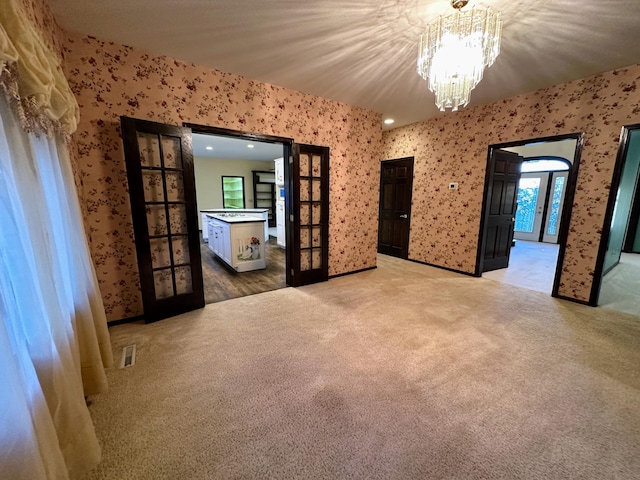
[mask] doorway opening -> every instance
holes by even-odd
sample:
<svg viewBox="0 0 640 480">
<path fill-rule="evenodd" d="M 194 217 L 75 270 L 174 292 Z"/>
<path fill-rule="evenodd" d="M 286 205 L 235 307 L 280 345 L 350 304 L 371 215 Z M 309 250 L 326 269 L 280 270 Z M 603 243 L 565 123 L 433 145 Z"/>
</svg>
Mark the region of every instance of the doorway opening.
<svg viewBox="0 0 640 480">
<path fill-rule="evenodd" d="M 285 143 L 238 136 L 198 132 L 194 127 L 192 135 L 195 179 L 205 304 L 212 303 L 287 287 L 286 270 L 285 174 L 284 161 L 286 153 Z"/>
<path fill-rule="evenodd" d="M 605 218 L 605 226 L 599 252 L 590 304 L 640 316 L 640 124 L 623 127 Z"/>
<path fill-rule="evenodd" d="M 123 141 L 145 322 L 153 322 L 205 306 L 200 234 L 193 159 L 193 133 L 210 134 L 256 142 L 274 143 L 282 146 L 282 166 L 279 170 L 284 184 L 281 195 L 284 199 L 284 228 L 286 240 L 285 271 L 286 285 L 299 286 L 328 280 L 329 249 L 329 148 L 296 143 L 287 138 L 239 132 L 232 130 L 186 123 L 181 127 L 122 116 L 121 123 Z M 275 209 L 263 208 L 247 217 L 236 207 L 245 206 L 244 178 L 238 175 L 220 175 L 223 203 L 222 211 L 215 215 L 205 212 L 210 250 L 236 272 L 245 272 L 266 268 L 265 245 L 270 211 L 275 215 Z M 254 199 L 264 200 L 263 194 L 270 193 L 272 203 L 275 197 L 273 187 L 267 192 L 263 187 L 270 184 L 265 177 L 272 172 L 252 171 Z"/>
<path fill-rule="evenodd" d="M 566 241 L 578 169 L 582 134 L 571 134 L 490 146 L 487 170 L 476 275 L 502 282 L 558 296 L 559 279 Z"/>
</svg>

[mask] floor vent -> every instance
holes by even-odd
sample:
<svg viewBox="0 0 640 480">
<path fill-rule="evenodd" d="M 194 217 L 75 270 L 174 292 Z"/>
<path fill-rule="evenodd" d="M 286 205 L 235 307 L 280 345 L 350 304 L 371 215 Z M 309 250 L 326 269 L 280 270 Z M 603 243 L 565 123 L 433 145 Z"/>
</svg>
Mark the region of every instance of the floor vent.
<svg viewBox="0 0 640 480">
<path fill-rule="evenodd" d="M 135 365 L 136 349 L 136 345 L 135 344 L 124 347 L 122 351 L 122 356 L 120 366 L 120 368 L 123 368 Z"/>
</svg>

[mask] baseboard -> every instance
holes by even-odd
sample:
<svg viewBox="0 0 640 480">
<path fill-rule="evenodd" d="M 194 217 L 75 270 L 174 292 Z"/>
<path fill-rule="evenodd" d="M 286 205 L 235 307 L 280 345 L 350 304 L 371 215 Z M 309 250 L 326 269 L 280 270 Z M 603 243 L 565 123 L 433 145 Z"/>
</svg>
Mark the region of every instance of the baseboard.
<svg viewBox="0 0 640 480">
<path fill-rule="evenodd" d="M 447 267 L 442 266 L 408 258 L 407 260 L 416 263 L 423 265 L 432 267 L 448 271 L 473 277 L 480 277 L 480 275 L 476 275 L 476 274 L 459 270 L 454 269 Z"/>
<path fill-rule="evenodd" d="M 347 272 L 339 274 L 329 276 L 328 278 L 331 279 L 349 275 L 360 273 L 367 271 L 369 271 L 377 268 L 377 266 L 372 266 L 374 267 L 369 267 L 362 269 L 360 269 L 355 271 Z"/>
<path fill-rule="evenodd" d="M 568 301 L 579 304 L 591 307 L 595 307 L 598 305 L 594 304 L 593 304 L 588 301 L 575 299 L 573 298 L 561 295 L 558 295 L 552 298 Z"/>
<path fill-rule="evenodd" d="M 144 316 L 142 315 L 137 315 L 139 316 L 130 317 L 122 319 L 110 321 L 107 322 L 107 326 L 110 327 L 123 324 L 136 322 L 137 321 L 144 320 Z"/>
</svg>

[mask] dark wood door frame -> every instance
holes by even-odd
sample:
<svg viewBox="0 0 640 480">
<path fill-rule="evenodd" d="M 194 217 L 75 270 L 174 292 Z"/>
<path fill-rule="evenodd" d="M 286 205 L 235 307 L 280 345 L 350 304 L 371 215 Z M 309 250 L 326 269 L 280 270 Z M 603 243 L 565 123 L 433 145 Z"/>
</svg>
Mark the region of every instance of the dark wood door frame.
<svg viewBox="0 0 640 480">
<path fill-rule="evenodd" d="M 185 122 L 183 125 L 190 128 L 195 133 L 234 137 L 254 141 L 282 144 L 284 148 L 285 194 L 286 264 L 286 285 L 296 286 L 328 280 L 328 270 L 329 254 L 328 247 L 329 209 L 329 147 L 298 144 L 291 138 L 245 132 Z M 300 177 L 299 154 L 301 150 L 314 153 L 322 157 L 322 170 L 327 173 L 322 182 L 322 190 L 321 195 L 323 200 L 322 219 L 319 226 L 323 228 L 322 243 L 324 247 L 322 254 L 323 271 L 301 271 L 300 252 L 300 219 L 299 215 L 300 203 Z"/>
<path fill-rule="evenodd" d="M 292 138 L 275 136 L 271 135 L 254 133 L 205 125 L 186 122 L 184 122 L 183 126 L 190 128 L 193 133 L 206 134 L 239 138 L 268 143 L 281 143 L 285 145 L 294 143 Z"/>
<path fill-rule="evenodd" d="M 609 241 L 611 224 L 617 195 L 628 150 L 631 131 L 640 129 L 640 124 L 633 124 L 622 127 L 620 137 L 616 160 L 614 168 L 607 206 L 603 223 L 602 232 L 594 274 L 594 279 L 588 304 L 597 307 L 602 281 L 605 257 Z"/>
<path fill-rule="evenodd" d="M 478 235 L 478 246 L 474 276 L 480 277 L 482 273 L 484 251 L 486 240 L 486 221 L 487 205 L 491 181 L 493 154 L 494 150 L 524 145 L 529 143 L 555 141 L 570 139 L 576 139 L 576 145 L 573 162 L 569 171 L 558 236 L 559 251 L 558 258 L 552 291 L 552 296 L 562 298 L 558 293 L 568 234 L 578 174 L 584 139 L 583 132 L 537 138 L 533 138 L 525 140 L 489 145 L 488 150 L 481 218 Z"/>
<path fill-rule="evenodd" d="M 285 184 L 285 217 L 286 255 L 286 281 L 287 285 L 292 285 L 292 278 L 291 271 L 293 264 L 293 253 L 292 255 L 293 236 L 291 231 L 293 227 L 291 220 L 293 213 L 293 205 L 291 201 L 291 194 L 293 191 L 293 180 L 289 164 L 292 158 L 294 141 L 290 138 L 246 132 L 235 130 L 184 122 L 183 126 L 191 128 L 193 133 L 206 134 L 236 138 L 252 141 L 271 143 L 279 143 L 283 145 L 283 149 Z"/>
<path fill-rule="evenodd" d="M 379 217 L 378 218 L 378 252 L 398 257 L 404 259 L 408 259 L 408 253 L 409 247 L 413 181 L 414 157 L 403 157 L 405 158 L 383 160 L 380 165 Z M 386 180 L 384 174 L 386 165 L 396 169 L 393 174 L 392 183 L 393 187 L 391 195 L 393 198 L 393 212 L 385 212 L 383 203 L 385 198 L 384 185 Z M 397 201 L 397 168 L 401 168 L 405 165 L 409 174 L 405 177 L 407 187 L 406 194 L 402 200 L 403 205 L 398 208 Z M 399 248 L 395 244 L 394 235 L 396 227 L 402 228 L 402 241 L 397 243 L 402 243 Z M 388 224 L 384 222 L 390 222 L 390 235 L 391 239 L 388 244 L 384 244 L 384 228 Z"/>
</svg>

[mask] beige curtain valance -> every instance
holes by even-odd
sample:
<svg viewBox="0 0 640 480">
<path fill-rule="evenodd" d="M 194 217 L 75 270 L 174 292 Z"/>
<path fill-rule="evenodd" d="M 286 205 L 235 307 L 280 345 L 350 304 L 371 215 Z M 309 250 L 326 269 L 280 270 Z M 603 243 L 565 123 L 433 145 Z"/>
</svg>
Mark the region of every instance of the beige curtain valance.
<svg viewBox="0 0 640 480">
<path fill-rule="evenodd" d="M 63 73 L 59 58 L 46 44 L 39 33 L 16 4 L 15 0 L 1 0 L 0 5 L 0 82 L 12 105 L 26 130 L 50 134 L 56 131 L 68 135 L 76 130 L 79 118 L 79 107 Z"/>
</svg>

